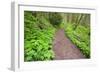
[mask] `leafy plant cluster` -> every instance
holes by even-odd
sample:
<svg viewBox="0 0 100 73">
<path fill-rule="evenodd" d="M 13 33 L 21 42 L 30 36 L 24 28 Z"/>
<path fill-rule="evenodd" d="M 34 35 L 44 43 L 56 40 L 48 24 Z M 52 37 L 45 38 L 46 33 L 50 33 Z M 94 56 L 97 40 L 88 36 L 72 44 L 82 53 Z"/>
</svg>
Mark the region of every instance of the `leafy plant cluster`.
<svg viewBox="0 0 100 73">
<path fill-rule="evenodd" d="M 54 53 L 52 49 L 52 43 L 55 30 L 50 24 L 51 23 L 46 23 L 48 22 L 44 19 L 46 18 L 41 19 L 35 16 L 33 16 L 31 11 L 25 11 L 24 14 L 24 61 L 37 61 L 52 60 L 54 57 Z M 49 25 L 46 25 L 47 24 Z"/>
<path fill-rule="evenodd" d="M 67 24 L 67 28 L 65 30 L 67 35 L 71 40 L 73 43 L 77 45 L 77 47 L 79 47 L 82 52 L 85 56 L 85 57 L 90 58 L 90 28 L 88 26 L 78 25 L 76 29 L 74 29 L 74 24 Z"/>
</svg>

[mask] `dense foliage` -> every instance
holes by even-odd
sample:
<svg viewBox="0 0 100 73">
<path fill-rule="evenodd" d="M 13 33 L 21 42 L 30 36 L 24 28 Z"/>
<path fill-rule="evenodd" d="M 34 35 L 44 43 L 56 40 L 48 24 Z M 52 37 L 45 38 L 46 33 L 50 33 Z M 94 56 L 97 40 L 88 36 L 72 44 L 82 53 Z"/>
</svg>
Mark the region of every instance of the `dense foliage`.
<svg viewBox="0 0 100 73">
<path fill-rule="evenodd" d="M 85 56 L 85 57 L 89 58 L 90 56 L 90 28 L 85 26 L 80 25 L 76 27 L 78 28 L 74 29 L 74 25 L 72 24 L 68 24 L 66 30 L 65 28 L 66 34 L 70 39 L 71 39 L 74 44 L 76 44 L 76 45 L 82 52 Z"/>
<path fill-rule="evenodd" d="M 24 15 L 24 60 L 27 61 L 39 61 L 46 60 L 50 60 L 54 58 L 54 54 L 52 50 L 52 45 L 53 37 L 55 30 L 52 26 L 48 28 L 49 27 L 45 25 L 45 21 L 47 20 L 43 19 L 41 21 L 37 18 L 32 15 L 32 12 L 25 12 Z"/>
</svg>

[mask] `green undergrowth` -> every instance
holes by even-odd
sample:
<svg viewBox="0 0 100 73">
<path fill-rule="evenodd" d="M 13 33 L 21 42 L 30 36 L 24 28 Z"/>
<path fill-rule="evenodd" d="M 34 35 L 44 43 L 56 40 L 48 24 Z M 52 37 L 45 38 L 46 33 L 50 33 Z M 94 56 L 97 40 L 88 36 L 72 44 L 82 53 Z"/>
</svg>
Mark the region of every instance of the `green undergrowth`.
<svg viewBox="0 0 100 73">
<path fill-rule="evenodd" d="M 32 14 L 32 12 L 27 11 L 25 12 L 24 13 L 24 61 L 37 61 L 52 60 L 54 57 L 54 53 L 52 49 L 52 43 L 55 31 L 55 28 L 44 18 L 40 19 L 36 17 L 35 18 Z"/>
<path fill-rule="evenodd" d="M 72 24 L 67 24 L 67 28 L 65 28 L 65 32 L 66 34 L 71 40 L 80 50 L 82 52 L 86 58 L 90 58 L 90 28 L 88 26 L 78 25 L 76 29 L 74 29 L 74 25 Z"/>
</svg>

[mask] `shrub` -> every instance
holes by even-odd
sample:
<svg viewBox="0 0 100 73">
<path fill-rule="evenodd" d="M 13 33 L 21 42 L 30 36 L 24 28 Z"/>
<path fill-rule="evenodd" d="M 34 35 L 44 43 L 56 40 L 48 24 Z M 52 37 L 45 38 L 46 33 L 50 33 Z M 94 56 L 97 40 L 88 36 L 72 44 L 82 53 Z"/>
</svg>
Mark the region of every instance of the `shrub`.
<svg viewBox="0 0 100 73">
<path fill-rule="evenodd" d="M 86 56 L 84 57 L 90 58 L 90 34 L 89 36 L 90 31 L 89 27 L 81 26 L 83 25 L 77 25 L 79 26 L 75 29 L 77 30 L 74 30 L 74 25 L 72 24 L 68 24 L 67 28 L 65 30 L 66 34 L 77 47 L 81 49 L 79 50 Z"/>
<path fill-rule="evenodd" d="M 37 18 L 32 15 L 32 12 L 28 12 L 26 11 L 24 15 L 24 61 L 27 61 L 25 62 L 30 61 L 37 61 L 52 60 L 54 57 L 54 53 L 52 49 L 52 45 L 53 37 L 55 30 L 53 27 L 49 27 L 47 26 L 42 28 L 44 29 L 42 29 L 39 27 L 40 23 L 37 19 Z"/>
</svg>

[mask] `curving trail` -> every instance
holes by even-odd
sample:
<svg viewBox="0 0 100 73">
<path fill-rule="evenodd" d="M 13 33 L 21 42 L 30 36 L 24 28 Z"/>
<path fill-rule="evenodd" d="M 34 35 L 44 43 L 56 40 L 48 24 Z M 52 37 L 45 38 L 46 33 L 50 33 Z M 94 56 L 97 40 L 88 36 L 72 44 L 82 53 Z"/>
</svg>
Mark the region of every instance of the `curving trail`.
<svg viewBox="0 0 100 73">
<path fill-rule="evenodd" d="M 81 59 L 86 58 L 84 56 L 76 46 L 70 41 L 68 37 L 66 37 L 63 29 L 60 29 L 55 33 L 55 37 L 53 43 L 53 50 L 55 54 L 55 58 L 53 59 L 57 60 L 70 59 Z"/>
</svg>

